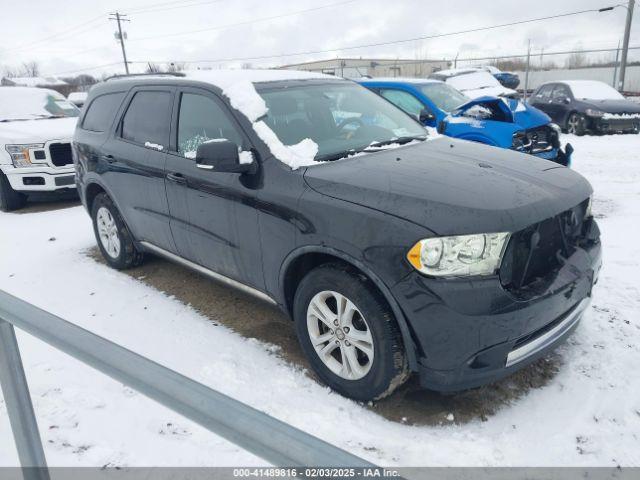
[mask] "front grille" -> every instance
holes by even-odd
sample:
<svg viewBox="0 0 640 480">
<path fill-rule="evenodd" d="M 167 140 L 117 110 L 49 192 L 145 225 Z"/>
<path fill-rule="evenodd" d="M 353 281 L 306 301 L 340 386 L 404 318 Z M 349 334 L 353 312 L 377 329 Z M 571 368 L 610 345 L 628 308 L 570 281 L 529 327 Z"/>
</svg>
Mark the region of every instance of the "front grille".
<svg viewBox="0 0 640 480">
<path fill-rule="evenodd" d="M 553 279 L 554 275 L 564 263 L 565 259 L 572 255 L 577 247 L 583 247 L 586 243 L 593 240 L 588 234 L 591 227 L 591 217 L 586 217 L 588 205 L 588 199 L 577 206 L 551 218 L 542 221 L 513 234 L 505 251 L 500 270 L 500 279 L 503 286 L 508 290 L 520 297 L 526 297 L 542 292 Z"/>
<path fill-rule="evenodd" d="M 70 143 L 53 143 L 49 145 L 49 152 L 52 164 L 56 166 L 61 167 L 67 165 L 73 164 L 71 145 Z"/>
<path fill-rule="evenodd" d="M 558 134 L 556 130 L 547 125 L 542 126 L 530 129 L 518 135 L 518 136 L 514 141 L 514 147 L 519 151 L 531 154 L 536 154 L 549 151 L 560 146 Z"/>
</svg>

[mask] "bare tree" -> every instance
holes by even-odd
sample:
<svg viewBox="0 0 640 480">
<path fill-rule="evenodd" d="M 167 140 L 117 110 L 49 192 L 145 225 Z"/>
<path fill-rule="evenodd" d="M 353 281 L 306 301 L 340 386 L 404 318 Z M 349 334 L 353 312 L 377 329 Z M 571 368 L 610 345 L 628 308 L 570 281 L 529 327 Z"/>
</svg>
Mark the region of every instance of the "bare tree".
<svg viewBox="0 0 640 480">
<path fill-rule="evenodd" d="M 24 62 L 22 66 L 22 75 L 26 76 L 27 77 L 38 77 L 40 74 L 40 72 L 38 63 L 34 61 L 29 61 L 31 62 Z"/>
<path fill-rule="evenodd" d="M 148 62 L 146 69 L 146 73 L 160 73 L 163 71 L 161 66 L 151 62 Z"/>
<path fill-rule="evenodd" d="M 584 67 L 587 63 L 587 59 L 585 54 L 581 52 L 574 52 L 567 57 L 566 64 L 567 68 L 572 69 Z"/>
</svg>

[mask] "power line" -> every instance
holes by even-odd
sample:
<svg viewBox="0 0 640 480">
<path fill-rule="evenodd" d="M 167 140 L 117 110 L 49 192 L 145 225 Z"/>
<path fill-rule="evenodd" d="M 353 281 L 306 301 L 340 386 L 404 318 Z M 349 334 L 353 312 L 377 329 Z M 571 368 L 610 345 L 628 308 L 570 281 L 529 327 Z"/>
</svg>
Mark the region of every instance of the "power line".
<svg viewBox="0 0 640 480">
<path fill-rule="evenodd" d="M 307 13 L 324 9 L 343 5 L 356 2 L 360 0 L 348 0 L 344 1 L 323 5 L 302 10 L 295 11 L 282 14 L 259 18 L 235 23 L 215 26 L 197 30 L 191 30 L 166 34 L 131 39 L 130 41 L 141 41 L 153 39 L 171 37 L 194 34 L 204 32 L 223 29 L 251 24 L 266 21 Z"/>
<path fill-rule="evenodd" d="M 546 20 L 561 18 L 578 15 L 586 13 L 594 13 L 599 11 L 599 9 L 590 9 L 578 11 L 512 22 L 445 33 L 428 35 L 404 39 L 351 46 L 340 47 L 329 49 L 313 50 L 248 57 L 239 57 L 225 58 L 210 60 L 181 60 L 190 63 L 211 63 L 228 62 L 271 59 L 292 56 L 311 55 L 325 53 L 332 53 L 345 50 L 350 50 L 391 45 L 445 37 L 496 29 L 536 22 Z M 156 63 L 167 63 L 164 61 L 153 62 Z M 149 38 L 160 38 L 158 37 L 146 37 Z M 145 62 L 133 62 L 136 63 L 147 63 Z"/>
<path fill-rule="evenodd" d="M 148 13 L 153 13 L 165 11 L 185 8 L 204 5 L 215 3 L 219 3 L 226 0 L 209 0 L 205 1 L 201 1 L 196 3 L 190 3 L 185 5 L 169 6 L 157 8 L 151 8 L 139 10 L 129 10 L 130 13 L 137 15 Z"/>
<path fill-rule="evenodd" d="M 83 32 L 93 28 L 93 26 L 88 29 L 83 29 L 82 32 L 77 32 L 78 29 L 87 26 L 96 22 L 104 17 L 104 13 L 103 13 L 86 21 L 58 32 L 42 38 L 33 42 L 13 47 L 7 47 L 0 49 L 0 51 L 6 52 L 7 51 L 12 51 L 14 52 L 24 50 L 34 45 L 39 44 L 57 37 L 66 36 L 73 34 L 76 35 Z"/>
</svg>

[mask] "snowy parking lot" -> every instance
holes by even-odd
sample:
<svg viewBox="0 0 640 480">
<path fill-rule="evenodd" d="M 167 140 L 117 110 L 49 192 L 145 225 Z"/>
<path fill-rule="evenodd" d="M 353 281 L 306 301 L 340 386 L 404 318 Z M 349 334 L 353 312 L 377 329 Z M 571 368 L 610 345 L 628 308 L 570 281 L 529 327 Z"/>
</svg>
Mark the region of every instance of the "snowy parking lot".
<svg viewBox="0 0 640 480">
<path fill-rule="evenodd" d="M 111 270 L 97 258 L 90 218 L 81 206 L 68 203 L 14 213 L 0 213 L 0 288 L 104 337 L 373 462 L 391 466 L 640 466 L 640 282 L 640 135 L 578 137 L 564 136 L 576 149 L 573 168 L 587 177 L 595 189 L 593 209 L 602 231 L 604 265 L 591 307 L 568 343 L 550 356 L 501 383 L 450 397 L 418 391 L 413 381 L 379 404 L 362 405 L 342 397 L 317 382 L 306 369 L 291 325 L 274 309 L 156 258 L 128 273 Z M 25 334 L 18 335 L 47 459 L 52 466 L 202 466 L 259 465 L 265 462 Z M 4 402 L 0 401 L 0 467 L 18 463 Z"/>
</svg>

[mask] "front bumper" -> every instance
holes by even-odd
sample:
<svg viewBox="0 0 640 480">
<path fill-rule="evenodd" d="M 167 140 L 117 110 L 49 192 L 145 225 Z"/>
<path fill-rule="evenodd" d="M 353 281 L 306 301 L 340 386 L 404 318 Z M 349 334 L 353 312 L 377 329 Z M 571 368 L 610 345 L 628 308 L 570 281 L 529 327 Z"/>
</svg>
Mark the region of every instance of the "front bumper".
<svg viewBox="0 0 640 480">
<path fill-rule="evenodd" d="M 411 274 L 396 285 L 392 290 L 407 319 L 417 347 L 418 367 L 421 383 L 426 388 L 439 391 L 459 391 L 492 382 L 504 377 L 542 357 L 564 340 L 575 328 L 591 297 L 592 287 L 597 280 L 601 264 L 601 248 L 599 242 L 588 249 L 578 249 L 554 275 L 544 292 L 525 300 L 516 297 L 503 288 L 497 276 L 471 279 L 435 279 L 426 277 L 416 272 Z"/>
<path fill-rule="evenodd" d="M 5 169 L 3 165 L 3 170 L 12 188 L 17 191 L 28 192 L 48 192 L 62 190 L 75 189 L 75 173 L 73 165 L 69 167 L 60 167 L 54 168 L 45 166 L 39 167 L 15 168 L 12 166 Z"/>
<path fill-rule="evenodd" d="M 596 118 L 590 117 L 589 126 L 589 130 L 598 133 L 606 134 L 613 133 L 636 133 L 640 132 L 640 118 L 628 117 L 630 118 L 612 118 L 614 119 Z"/>
</svg>

